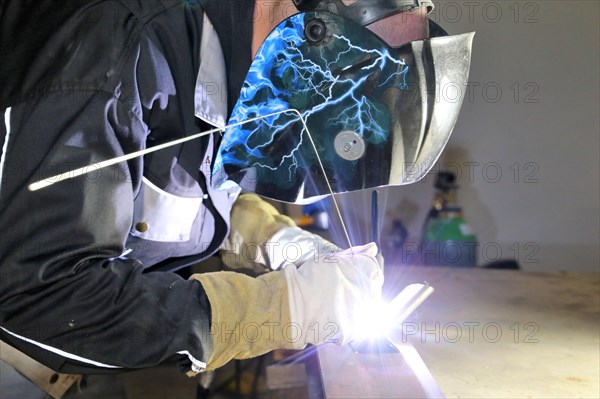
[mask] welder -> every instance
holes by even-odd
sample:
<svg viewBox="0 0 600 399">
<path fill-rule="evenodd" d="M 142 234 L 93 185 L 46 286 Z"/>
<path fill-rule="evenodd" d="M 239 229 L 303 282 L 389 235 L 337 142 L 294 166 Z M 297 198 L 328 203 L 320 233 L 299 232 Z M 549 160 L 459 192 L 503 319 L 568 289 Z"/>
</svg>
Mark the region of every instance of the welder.
<svg viewBox="0 0 600 399">
<path fill-rule="evenodd" d="M 256 356 L 277 348 L 301 349 L 309 344 L 352 342 L 354 307 L 379 297 L 383 280 L 373 244 L 341 250 L 321 238 L 297 228 L 292 221 L 252 193 L 240 195 L 243 167 L 232 171 L 228 159 L 231 131 L 192 141 L 31 192 L 28 184 L 67 171 L 225 125 L 237 105 L 259 100 L 239 97 L 255 53 L 274 28 L 300 12 L 317 18 L 312 45 L 326 46 L 328 40 L 339 40 L 335 29 L 348 29 L 392 49 L 428 38 L 431 2 L 422 0 L 371 1 L 153 0 L 86 1 L 8 0 L 2 2 L 0 33 L 0 110 L 4 117 L 0 127 L 0 339 L 57 371 L 68 373 L 95 373 L 149 367 L 174 358 L 186 361 L 191 372 L 216 369 L 230 360 Z M 255 278 L 232 272 L 202 273 L 185 280 L 173 271 L 198 263 L 220 252 L 225 263 L 276 270 Z M 387 177 L 357 184 L 353 177 L 341 178 L 335 192 L 395 183 L 390 175 L 396 161 L 388 158 Z M 298 199 L 300 181 L 275 190 L 272 199 Z M 384 110 L 400 101 L 393 95 L 376 94 L 385 83 L 381 77 L 372 90 Z M 277 251 L 288 243 L 307 243 L 293 259 Z M 412 151 L 411 162 L 423 153 L 435 160 L 441 149 L 439 144 L 431 150 Z M 354 65 L 335 65 L 340 73 L 355 73 L 369 64 Z M 391 115 L 386 128 L 407 127 Z M 267 195 L 266 184 L 257 184 L 255 193 Z M 406 143 L 402 153 L 411 154 Z"/>
</svg>

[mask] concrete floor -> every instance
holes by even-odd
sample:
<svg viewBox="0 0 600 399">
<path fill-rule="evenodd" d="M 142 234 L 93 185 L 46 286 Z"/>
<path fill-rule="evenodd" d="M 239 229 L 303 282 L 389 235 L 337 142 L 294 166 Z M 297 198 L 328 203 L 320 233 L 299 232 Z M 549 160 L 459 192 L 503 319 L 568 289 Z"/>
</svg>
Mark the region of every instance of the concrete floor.
<svg viewBox="0 0 600 399">
<path fill-rule="evenodd" d="M 38 389 L 35 385 L 24 378 L 9 365 L 0 360 L 0 399 L 46 399 L 47 397 L 44 392 Z"/>
</svg>

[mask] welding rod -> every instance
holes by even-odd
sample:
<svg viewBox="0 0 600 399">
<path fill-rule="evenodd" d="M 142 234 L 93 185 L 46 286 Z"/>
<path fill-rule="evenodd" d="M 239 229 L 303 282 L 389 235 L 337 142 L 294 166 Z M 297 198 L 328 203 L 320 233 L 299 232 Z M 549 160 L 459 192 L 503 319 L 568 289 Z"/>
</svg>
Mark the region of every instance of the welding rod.
<svg viewBox="0 0 600 399">
<path fill-rule="evenodd" d="M 371 214 L 372 224 L 371 237 L 371 241 L 377 244 L 378 248 L 380 243 L 379 240 L 379 228 L 378 205 L 378 191 L 373 189 L 371 200 Z"/>
</svg>

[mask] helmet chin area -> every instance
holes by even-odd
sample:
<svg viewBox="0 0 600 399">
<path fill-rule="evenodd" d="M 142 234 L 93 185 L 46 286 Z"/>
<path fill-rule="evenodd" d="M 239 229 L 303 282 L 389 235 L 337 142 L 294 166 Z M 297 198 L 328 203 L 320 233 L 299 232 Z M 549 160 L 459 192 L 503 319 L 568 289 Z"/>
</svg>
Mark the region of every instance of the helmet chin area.
<svg viewBox="0 0 600 399">
<path fill-rule="evenodd" d="M 304 203 L 331 193 L 340 193 L 382 186 L 410 184 L 425 176 L 443 149 L 457 120 L 468 78 L 473 34 L 443 37 L 414 41 L 394 49 L 367 28 L 339 15 L 326 12 L 309 12 L 292 16 L 275 28 L 267 38 L 257 53 L 229 122 L 238 125 L 225 129 L 213 170 L 213 184 L 218 185 L 233 180 L 245 189 L 276 200 L 298 203 Z M 461 92 L 451 98 L 445 95 L 450 87 Z"/>
</svg>

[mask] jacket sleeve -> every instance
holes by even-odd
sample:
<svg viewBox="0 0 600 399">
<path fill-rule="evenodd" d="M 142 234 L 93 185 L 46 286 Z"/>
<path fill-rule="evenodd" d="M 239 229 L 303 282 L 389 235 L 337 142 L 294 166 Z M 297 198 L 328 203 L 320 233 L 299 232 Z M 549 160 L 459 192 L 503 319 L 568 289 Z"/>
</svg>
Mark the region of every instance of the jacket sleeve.
<svg viewBox="0 0 600 399">
<path fill-rule="evenodd" d="M 210 306 L 200 282 L 183 280 L 174 273 L 144 273 L 141 262 L 122 254 L 132 221 L 132 203 L 140 186 L 143 162 L 137 159 L 56 184 L 39 191 L 29 192 L 28 184 L 62 172 L 144 148 L 151 127 L 144 120 L 144 112 L 151 113 L 160 111 L 159 96 L 149 99 L 145 112 L 137 78 L 127 79 L 128 70 L 139 77 L 144 41 L 131 39 L 137 31 L 124 11 L 104 10 L 116 17 L 89 19 L 72 29 L 79 35 L 78 42 L 64 46 L 59 69 L 49 58 L 40 58 L 31 68 L 48 66 L 45 73 L 55 73 L 60 79 L 2 109 L 4 138 L 0 179 L 0 337 L 19 349 L 58 371 L 74 372 L 148 367 L 178 355 L 190 360 L 193 371 L 201 371 L 210 353 Z M 186 22 L 180 27 L 193 37 L 198 29 L 188 22 L 202 19 L 182 7 L 174 17 Z M 122 39 L 126 44 L 116 59 L 111 59 L 111 52 Z M 115 73 L 125 77 L 113 87 L 108 83 Z M 130 30 L 121 39 L 115 29 L 120 24 Z M 158 85 L 165 77 L 155 73 L 154 78 Z M 102 74 L 88 75 L 99 68 Z M 102 57 L 110 58 L 104 68 Z M 150 115 L 149 120 L 160 120 L 158 116 Z M 181 46 L 188 45 L 182 37 Z"/>
</svg>

